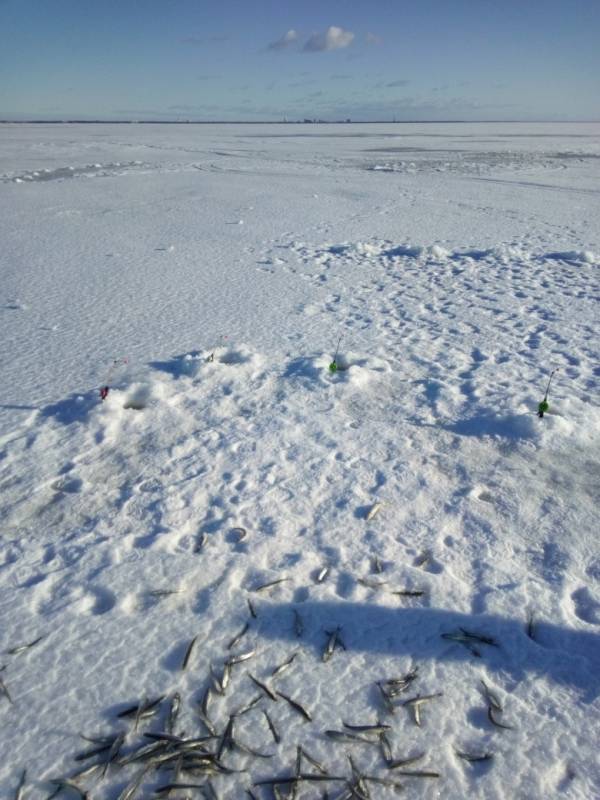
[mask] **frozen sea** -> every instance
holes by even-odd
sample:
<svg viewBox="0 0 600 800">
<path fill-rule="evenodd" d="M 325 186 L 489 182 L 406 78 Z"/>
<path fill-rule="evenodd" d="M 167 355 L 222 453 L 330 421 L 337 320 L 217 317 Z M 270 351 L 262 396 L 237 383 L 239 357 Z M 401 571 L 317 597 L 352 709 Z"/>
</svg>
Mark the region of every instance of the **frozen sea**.
<svg viewBox="0 0 600 800">
<path fill-rule="evenodd" d="M 600 494 L 600 122 L 313 125 L 4 124 L 0 126 L 0 701 L 0 798 L 36 798 L 89 796 L 101 800 L 200 797 L 392 798 L 402 784 L 406 798 L 443 799 L 600 798 L 600 556 L 597 519 Z M 335 780 L 258 785 L 261 781 L 322 775 L 300 746 Z M 325 733 L 376 724 L 390 727 L 346 740 Z M 547 413 L 536 416 L 551 377 Z M 271 674 L 294 654 L 287 670 Z"/>
</svg>

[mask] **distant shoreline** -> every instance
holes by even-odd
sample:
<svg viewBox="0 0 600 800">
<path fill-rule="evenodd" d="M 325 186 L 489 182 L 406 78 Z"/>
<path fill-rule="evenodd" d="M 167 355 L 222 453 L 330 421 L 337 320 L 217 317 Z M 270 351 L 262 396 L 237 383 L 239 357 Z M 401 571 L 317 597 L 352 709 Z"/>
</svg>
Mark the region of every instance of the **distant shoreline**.
<svg viewBox="0 0 600 800">
<path fill-rule="evenodd" d="M 438 119 L 434 120 L 370 120 L 366 121 L 338 120 L 296 120 L 292 121 L 270 120 L 263 121 L 249 120 L 207 120 L 203 121 L 189 120 L 156 120 L 152 119 L 136 120 L 125 120 L 75 119 L 26 119 L 14 120 L 0 119 L 0 124 L 55 124 L 59 125 L 68 124 L 100 124 L 113 125 L 117 124 L 130 125 L 226 125 L 326 125 L 352 125 L 387 124 L 392 125 L 415 124 L 566 124 L 599 123 L 598 119 L 578 120 L 469 120 L 465 119 L 457 120 Z"/>
</svg>

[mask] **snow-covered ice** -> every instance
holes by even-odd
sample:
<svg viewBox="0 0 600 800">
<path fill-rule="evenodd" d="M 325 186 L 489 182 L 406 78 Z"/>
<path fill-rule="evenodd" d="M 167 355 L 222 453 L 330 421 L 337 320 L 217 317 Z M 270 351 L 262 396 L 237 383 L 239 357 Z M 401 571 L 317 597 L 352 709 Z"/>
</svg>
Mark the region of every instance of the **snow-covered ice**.
<svg viewBox="0 0 600 800">
<path fill-rule="evenodd" d="M 596 520 L 600 493 L 599 310 L 600 290 L 600 124 L 469 124 L 444 125 L 0 125 L 1 297 L 0 382 L 0 702 L 3 714 L 0 798 L 12 798 L 26 767 L 25 797 L 48 798 L 56 780 L 106 758 L 109 750 L 79 762 L 76 755 L 95 746 L 79 737 L 127 735 L 112 764 L 79 781 L 93 798 L 116 800 L 147 763 L 120 763 L 167 726 L 168 699 L 179 693 L 182 706 L 173 731 L 189 738 L 210 733 L 197 710 L 207 687 L 214 686 L 208 714 L 219 737 L 234 713 L 259 695 L 260 703 L 234 719 L 234 740 L 273 757 L 266 759 L 224 745 L 222 762 L 239 771 L 210 778 L 216 797 L 241 799 L 254 782 L 293 775 L 298 744 L 334 774 L 353 778 L 348 753 L 360 771 L 404 784 L 407 798 L 600 798 L 600 556 Z M 386 725 L 394 760 L 427 754 L 407 770 L 440 773 L 427 779 L 387 768 L 382 743 L 343 743 L 323 732 L 378 721 Z M 177 760 L 163 743 L 164 768 L 145 772 L 136 797 L 147 797 L 172 780 Z M 297 798 L 346 797 L 342 783 L 298 784 Z M 416 668 L 418 677 L 388 705 L 377 686 Z M 307 721 L 281 696 L 274 702 L 252 683 L 249 674 L 302 704 L 313 718 Z M 252 650 L 253 657 L 233 667 L 224 696 L 213 691 L 230 656 Z M 128 707 L 165 695 L 154 716 L 118 717 Z M 439 693 L 420 707 L 420 726 L 405 700 Z M 489 714 L 483 679 L 505 709 Z M 393 797 L 395 789 L 370 782 L 371 797 Z M 554 368 L 545 417 L 535 414 Z M 327 661 L 322 656 L 336 627 L 341 641 Z M 494 755 L 481 763 L 462 760 L 456 751 Z M 201 784 L 207 776 L 183 771 L 180 781 Z M 295 652 L 291 666 L 275 678 L 270 673 Z M 282 739 L 276 743 L 262 711 L 267 711 Z M 269 786 L 251 789 L 258 798 L 274 796 Z M 328 370 L 341 336 L 336 373 Z M 465 639 L 464 630 L 493 642 Z"/>
</svg>

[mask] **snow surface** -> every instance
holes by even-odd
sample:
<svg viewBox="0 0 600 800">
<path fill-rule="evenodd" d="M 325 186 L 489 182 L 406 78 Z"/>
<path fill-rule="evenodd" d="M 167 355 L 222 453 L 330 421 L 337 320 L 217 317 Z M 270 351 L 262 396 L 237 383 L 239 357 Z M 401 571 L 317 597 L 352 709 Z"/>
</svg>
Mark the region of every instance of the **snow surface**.
<svg viewBox="0 0 600 800">
<path fill-rule="evenodd" d="M 598 304 L 600 297 L 600 124 L 298 125 L 294 126 L 0 125 L 0 387 L 0 604 L 1 798 L 13 797 L 26 767 L 25 798 L 48 798 L 55 780 L 106 758 L 106 752 L 81 763 L 74 756 L 94 746 L 79 737 L 128 733 L 120 753 L 106 771 L 80 781 L 93 798 L 116 799 L 145 764 L 118 765 L 144 741 L 143 733 L 165 731 L 167 700 L 138 726 L 116 714 L 148 697 L 181 695 L 176 734 L 206 736 L 197 703 L 231 653 L 257 652 L 233 668 L 226 694 L 211 698 L 210 717 L 221 735 L 231 714 L 260 693 L 248 672 L 301 703 L 313 716 L 309 723 L 284 700 L 264 699 L 235 721 L 234 738 L 272 758 L 225 749 L 222 761 L 241 772 L 210 779 L 217 797 L 242 798 L 255 781 L 293 774 L 298 743 L 336 775 L 352 776 L 347 753 L 361 771 L 405 784 L 406 798 L 600 798 L 600 554 L 597 547 L 600 438 Z M 394 759 L 427 754 L 408 769 L 438 772 L 439 778 L 406 777 L 387 767 L 379 744 L 334 742 L 323 731 L 378 721 L 388 724 Z M 405 674 L 417 665 L 418 677 L 389 711 L 376 684 Z M 173 765 L 146 773 L 136 797 L 149 797 L 173 777 Z M 301 784 L 297 798 L 344 797 L 343 784 Z M 495 639 L 496 644 L 464 644 L 441 637 L 461 629 Z M 404 700 L 442 692 L 422 707 L 419 727 Z M 489 720 L 481 678 L 505 709 Z M 545 417 L 535 415 L 550 373 L 556 367 Z M 343 645 L 323 661 L 329 634 L 339 626 Z M 494 759 L 469 764 L 455 752 L 492 753 Z M 394 789 L 369 782 L 371 797 L 393 797 Z M 298 655 L 286 672 L 268 677 L 292 652 Z M 267 710 L 282 737 L 275 743 L 262 710 Z M 249 620 L 249 630 L 230 650 L 227 646 Z M 341 335 L 337 372 L 328 371 Z M 273 797 L 270 787 L 256 788 L 255 797 Z M 111 391 L 103 403 L 97 392 L 106 383 Z M 196 636 L 186 670 L 181 661 Z M 206 780 L 183 772 L 185 783 Z"/>
</svg>

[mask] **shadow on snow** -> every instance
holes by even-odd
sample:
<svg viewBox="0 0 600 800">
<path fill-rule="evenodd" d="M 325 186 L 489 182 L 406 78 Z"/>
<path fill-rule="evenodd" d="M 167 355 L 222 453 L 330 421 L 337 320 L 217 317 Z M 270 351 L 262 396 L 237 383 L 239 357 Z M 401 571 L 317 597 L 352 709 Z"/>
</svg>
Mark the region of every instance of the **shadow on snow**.
<svg viewBox="0 0 600 800">
<path fill-rule="evenodd" d="M 525 620 L 509 619 L 490 614 L 473 615 L 432 608 L 401 607 L 396 608 L 368 603 L 317 601 L 308 601 L 297 603 L 263 603 L 259 608 L 260 632 L 265 638 L 284 639 L 310 646 L 320 654 L 327 640 L 326 632 L 340 626 L 347 651 L 366 651 L 389 656 L 406 656 L 418 662 L 426 659 L 438 661 L 469 661 L 492 670 L 507 672 L 517 681 L 531 673 L 545 676 L 554 683 L 569 685 L 580 691 L 585 702 L 591 702 L 600 692 L 600 635 L 592 631 L 577 630 L 541 621 L 533 623 L 533 640 L 527 636 Z M 474 643 L 481 656 L 475 656 L 461 644 L 441 638 L 441 634 L 457 632 L 460 628 L 495 639 L 498 646 Z M 305 632 L 302 639 L 297 639 L 294 628 L 294 610 L 302 616 Z"/>
</svg>

